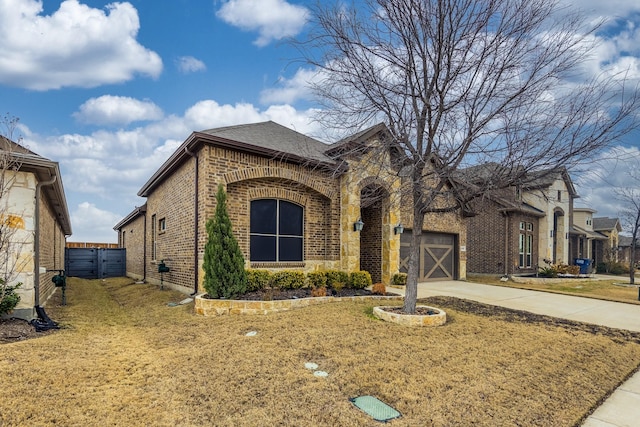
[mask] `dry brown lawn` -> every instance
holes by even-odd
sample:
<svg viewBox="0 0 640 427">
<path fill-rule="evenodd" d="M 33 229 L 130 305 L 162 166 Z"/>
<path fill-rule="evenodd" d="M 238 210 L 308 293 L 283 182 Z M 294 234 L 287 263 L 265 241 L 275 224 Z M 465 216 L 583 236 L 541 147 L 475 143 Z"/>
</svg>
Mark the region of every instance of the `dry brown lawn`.
<svg viewBox="0 0 640 427">
<path fill-rule="evenodd" d="M 438 328 L 409 328 L 372 319 L 370 303 L 336 303 L 263 316 L 232 316 L 204 318 L 194 315 L 192 304 L 169 308 L 166 303 L 183 299 L 184 295 L 121 279 L 91 281 L 70 278 L 65 308 L 50 302 L 47 311 L 64 329 L 36 339 L 0 345 L 0 426 L 86 426 L 90 425 L 163 426 L 369 426 L 379 424 L 355 408 L 347 399 L 372 394 L 402 412 L 402 417 L 389 423 L 393 426 L 483 426 L 519 425 L 574 426 L 640 365 L 640 335 L 571 323 L 564 325 L 555 320 L 448 298 L 430 299 L 448 311 L 449 322 Z M 313 361 L 329 376 L 318 379 L 303 365 Z M 257 336 L 245 336 L 248 331 L 257 331 Z"/>
<path fill-rule="evenodd" d="M 622 276 L 616 280 L 594 280 L 568 279 L 564 282 L 560 283 L 547 283 L 525 284 L 518 283 L 511 281 L 501 282 L 499 276 L 481 275 L 467 275 L 467 280 L 472 282 L 510 287 L 524 289 L 537 290 L 592 298 L 636 304 L 640 304 L 638 299 L 639 291 L 637 287 L 622 285 L 630 283 L 628 276 Z M 640 285 L 640 277 L 636 277 L 636 283 Z"/>
</svg>

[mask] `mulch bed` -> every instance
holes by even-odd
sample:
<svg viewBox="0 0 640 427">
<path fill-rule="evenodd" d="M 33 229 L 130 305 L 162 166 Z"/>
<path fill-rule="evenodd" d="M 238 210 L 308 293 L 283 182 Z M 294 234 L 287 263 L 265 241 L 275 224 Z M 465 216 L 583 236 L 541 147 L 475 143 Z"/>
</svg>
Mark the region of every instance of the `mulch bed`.
<svg viewBox="0 0 640 427">
<path fill-rule="evenodd" d="M 52 331 L 40 332 L 36 332 L 35 327 L 25 320 L 12 318 L 10 319 L 0 319 L 0 343 L 7 343 L 26 340 L 42 336 L 51 332 Z"/>
<path fill-rule="evenodd" d="M 418 302 L 446 310 L 448 308 L 485 317 L 490 317 L 510 322 L 538 325 L 556 326 L 567 330 L 588 332 L 594 335 L 601 335 L 606 336 L 617 342 L 627 342 L 629 341 L 640 344 L 640 332 L 631 331 L 586 323 L 523 311 L 501 307 L 469 300 L 454 297 L 436 296 L 418 300 Z"/>
</svg>

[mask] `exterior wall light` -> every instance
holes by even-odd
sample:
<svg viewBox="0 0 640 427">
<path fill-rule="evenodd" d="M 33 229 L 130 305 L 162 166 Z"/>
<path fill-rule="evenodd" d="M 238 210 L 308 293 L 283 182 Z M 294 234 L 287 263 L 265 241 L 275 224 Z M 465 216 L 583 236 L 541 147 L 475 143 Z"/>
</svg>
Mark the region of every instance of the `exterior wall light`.
<svg viewBox="0 0 640 427">
<path fill-rule="evenodd" d="M 402 234 L 404 230 L 404 228 L 402 224 L 401 223 L 397 223 L 399 224 L 394 227 L 394 234 Z"/>
<path fill-rule="evenodd" d="M 354 231 L 362 231 L 363 229 L 364 223 L 361 218 L 357 218 L 359 219 L 354 223 Z"/>
</svg>

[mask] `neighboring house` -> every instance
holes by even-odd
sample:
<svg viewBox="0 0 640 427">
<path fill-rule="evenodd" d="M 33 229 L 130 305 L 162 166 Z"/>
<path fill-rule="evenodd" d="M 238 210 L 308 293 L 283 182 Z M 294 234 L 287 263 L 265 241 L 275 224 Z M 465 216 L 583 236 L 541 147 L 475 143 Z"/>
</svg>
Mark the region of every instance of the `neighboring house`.
<svg viewBox="0 0 640 427">
<path fill-rule="evenodd" d="M 597 265 L 597 263 L 602 261 L 598 256 L 598 248 L 604 241 L 609 240 L 607 236 L 599 232 L 594 230 L 594 215 L 597 211 L 590 208 L 582 207 L 573 209 L 573 224 L 570 233 L 570 245 L 571 249 L 570 260 L 572 263 L 577 259 L 586 259 L 590 260 L 591 264 L 590 270 Z"/>
<path fill-rule="evenodd" d="M 393 274 L 406 268 L 406 245 L 410 230 L 396 234 L 398 225 L 412 223 L 398 195 L 402 179 L 391 152 L 380 152 L 379 138 L 386 132 L 383 124 L 375 126 L 330 146 L 273 122 L 264 122 L 194 132 L 147 181 L 137 195 L 147 198 L 146 204 L 134 210 L 113 228 L 118 231 L 120 246 L 127 248 L 127 273 L 132 277 L 158 284 L 161 280 L 167 285 L 185 292 L 201 292 L 203 251 L 207 238 L 205 223 L 214 214 L 217 186 L 222 183 L 227 193 L 227 205 L 234 232 L 246 261 L 246 267 L 272 270 L 291 269 L 305 271 L 336 269 L 347 271 L 368 270 L 374 282 L 389 283 Z M 420 280 L 464 278 L 466 273 L 466 257 L 461 250 L 466 244 L 466 229 L 461 214 L 427 215 L 424 221 Z M 164 260 L 170 271 L 161 276 L 158 272 L 158 263 Z M 354 224 L 360 221 L 364 223 L 362 231 L 355 231 Z"/>
<path fill-rule="evenodd" d="M 551 263 L 561 263 L 568 264 L 570 251 L 569 238 L 573 200 L 578 197 L 568 172 L 563 168 L 533 172 L 522 178 L 522 182 L 526 184 L 488 193 L 483 198 L 473 202 L 472 207 L 476 215 L 467 219 L 467 242 L 468 271 L 473 273 L 496 274 L 530 274 Z M 467 176 L 472 177 L 483 172 L 476 168 L 467 171 Z"/>
<path fill-rule="evenodd" d="M 65 241 L 72 232 L 66 200 L 58 163 L 47 159 L 3 137 L 0 137 L 0 155 L 5 166 L 2 170 L 2 189 L 0 205 L 0 214 L 3 218 L 2 249 L 2 275 L 8 278 L 9 283 L 23 283 L 17 292 L 21 299 L 11 316 L 29 320 L 36 317 L 36 307 L 45 305 L 47 300 L 56 291 L 51 279 L 56 272 L 50 270 L 64 269 Z"/>
<path fill-rule="evenodd" d="M 618 218 L 598 217 L 600 218 L 593 218 L 593 227 L 594 231 L 598 232 L 605 236 L 607 240 L 602 240 L 597 243 L 595 247 L 594 256 L 596 265 L 601 262 L 618 261 L 619 234 L 622 230 L 620 222 Z"/>
<path fill-rule="evenodd" d="M 635 259 L 633 263 L 631 261 L 631 248 L 633 240 L 632 236 L 626 236 L 620 235 L 619 238 L 618 251 L 619 261 L 631 265 L 633 264 L 638 265 L 640 264 L 640 239 L 636 239 L 635 252 Z"/>
</svg>

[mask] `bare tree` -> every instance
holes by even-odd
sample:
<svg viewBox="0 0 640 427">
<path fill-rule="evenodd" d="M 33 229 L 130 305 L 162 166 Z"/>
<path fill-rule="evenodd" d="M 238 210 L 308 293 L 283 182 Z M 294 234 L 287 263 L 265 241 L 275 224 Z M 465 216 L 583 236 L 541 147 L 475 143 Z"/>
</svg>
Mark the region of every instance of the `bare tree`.
<svg viewBox="0 0 640 427">
<path fill-rule="evenodd" d="M 640 236 L 640 177 L 636 169 L 630 177 L 630 186 L 623 188 L 617 188 L 615 191 L 618 199 L 625 205 L 621 213 L 621 219 L 625 228 L 631 232 L 632 237 L 630 251 L 630 271 L 629 276 L 631 284 L 635 284 L 635 273 L 637 245 L 637 240 Z M 640 290 L 639 292 L 639 300 L 640 298 Z M 640 161 L 638 165 L 640 166 Z"/>
<path fill-rule="evenodd" d="M 0 119 L 0 169 L 0 316 L 5 309 L 11 310 L 19 300 L 14 291 L 18 284 L 14 283 L 18 273 L 22 270 L 26 262 L 25 258 L 20 256 L 27 237 L 20 235 L 19 231 L 21 227 L 22 217 L 10 209 L 9 194 L 15 182 L 21 163 L 13 153 L 19 146 L 12 140 L 15 136 L 19 119 L 7 114 Z"/>
<path fill-rule="evenodd" d="M 589 27 L 579 14 L 559 9 L 557 0 L 363 0 L 352 5 L 319 3 L 314 10 L 314 24 L 307 39 L 298 44 L 305 62 L 320 70 L 314 88 L 324 106 L 320 119 L 326 126 L 352 131 L 379 122 L 385 123 L 391 136 L 384 143 L 401 157 L 407 190 L 413 201 L 412 247 L 409 263 L 404 312 L 415 313 L 417 293 L 419 245 L 425 214 L 432 212 L 453 212 L 486 192 L 521 184 L 531 172 L 559 167 L 570 167 L 602 149 L 631 129 L 631 115 L 638 107 L 637 88 L 626 88 L 624 75 L 601 75 L 585 82 L 577 73 L 594 48 L 593 36 L 599 25 Z M 475 165 L 486 165 L 481 168 L 468 169 Z"/>
</svg>

